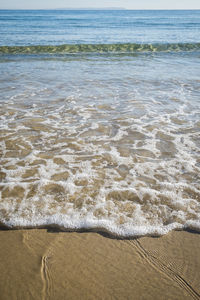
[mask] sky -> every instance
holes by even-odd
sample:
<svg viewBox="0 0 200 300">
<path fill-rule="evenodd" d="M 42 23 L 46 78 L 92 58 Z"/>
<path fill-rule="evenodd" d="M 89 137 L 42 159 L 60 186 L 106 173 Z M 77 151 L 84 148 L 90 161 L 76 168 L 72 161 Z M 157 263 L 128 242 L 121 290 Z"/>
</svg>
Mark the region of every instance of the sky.
<svg viewBox="0 0 200 300">
<path fill-rule="evenodd" d="M 0 9 L 38 9 L 71 8 L 109 8 L 111 7 L 131 9 L 200 9 L 200 0 L 0 0 Z"/>
</svg>

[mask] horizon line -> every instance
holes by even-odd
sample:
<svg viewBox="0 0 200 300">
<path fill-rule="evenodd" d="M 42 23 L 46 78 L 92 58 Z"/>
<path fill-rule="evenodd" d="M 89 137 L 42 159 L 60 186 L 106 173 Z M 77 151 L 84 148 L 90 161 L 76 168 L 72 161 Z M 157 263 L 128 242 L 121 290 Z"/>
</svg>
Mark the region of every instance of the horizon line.
<svg viewBox="0 0 200 300">
<path fill-rule="evenodd" d="M 73 8 L 70 7 L 66 8 L 0 8 L 0 10 L 90 10 L 88 11 L 97 10 L 124 10 L 141 11 L 165 11 L 172 10 L 176 11 L 181 10 L 200 10 L 200 8 L 146 8 L 148 9 L 140 8 L 132 8 L 114 7 L 110 7 L 94 8 L 90 7 L 86 8 L 82 7 L 78 8 Z"/>
</svg>

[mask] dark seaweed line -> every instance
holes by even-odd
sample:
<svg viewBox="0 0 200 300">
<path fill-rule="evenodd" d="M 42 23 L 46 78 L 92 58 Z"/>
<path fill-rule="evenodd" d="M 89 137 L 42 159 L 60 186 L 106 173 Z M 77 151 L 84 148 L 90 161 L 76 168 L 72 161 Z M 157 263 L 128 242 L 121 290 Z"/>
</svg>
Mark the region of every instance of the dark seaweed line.
<svg viewBox="0 0 200 300">
<path fill-rule="evenodd" d="M 165 52 L 200 51 L 200 43 L 179 43 L 157 44 L 147 44 L 125 43 L 119 44 L 75 44 L 53 45 L 41 45 L 19 46 L 0 46 L 0 54 L 35 54 L 46 53 L 50 54 L 59 53 L 102 53 L 122 53 L 147 52 Z"/>
</svg>

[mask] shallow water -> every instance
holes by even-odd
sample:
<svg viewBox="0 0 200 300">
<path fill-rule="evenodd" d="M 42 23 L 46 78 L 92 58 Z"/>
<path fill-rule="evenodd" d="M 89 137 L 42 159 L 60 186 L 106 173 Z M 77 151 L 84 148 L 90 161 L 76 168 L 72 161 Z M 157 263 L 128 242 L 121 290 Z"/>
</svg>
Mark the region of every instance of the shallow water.
<svg viewBox="0 0 200 300">
<path fill-rule="evenodd" d="M 100 228 L 119 235 L 128 236 L 152 234 L 163 234 L 173 229 L 189 228 L 199 230 L 200 226 L 200 82 L 200 52 L 198 48 L 192 49 L 180 49 L 153 52 L 149 51 L 107 52 L 101 53 L 97 51 L 71 53 L 21 53 L 17 50 L 14 54 L 4 52 L 0 56 L 1 77 L 0 82 L 0 150 L 1 156 L 0 187 L 0 222 L 10 227 L 43 226 L 54 224 L 66 229 L 91 228 Z"/>
</svg>

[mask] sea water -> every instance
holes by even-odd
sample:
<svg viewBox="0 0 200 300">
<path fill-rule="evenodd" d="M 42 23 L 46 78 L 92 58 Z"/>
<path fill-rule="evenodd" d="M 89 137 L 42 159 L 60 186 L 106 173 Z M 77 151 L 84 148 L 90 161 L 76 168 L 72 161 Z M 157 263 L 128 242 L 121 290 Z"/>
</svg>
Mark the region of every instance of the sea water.
<svg viewBox="0 0 200 300">
<path fill-rule="evenodd" d="M 11 11 L 0 10 L 0 17 L 0 175 L 0 223 L 10 227 L 40 227 L 56 226 L 65 230 L 93 229 L 106 231 L 121 236 L 156 235 L 164 234 L 174 229 L 200 229 L 200 37 L 200 11 Z"/>
</svg>

